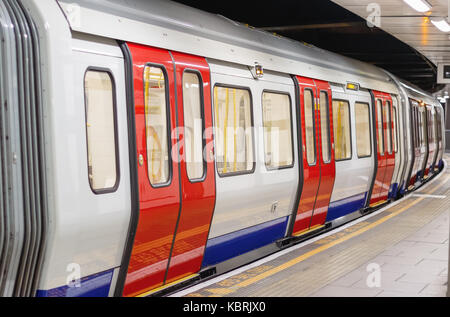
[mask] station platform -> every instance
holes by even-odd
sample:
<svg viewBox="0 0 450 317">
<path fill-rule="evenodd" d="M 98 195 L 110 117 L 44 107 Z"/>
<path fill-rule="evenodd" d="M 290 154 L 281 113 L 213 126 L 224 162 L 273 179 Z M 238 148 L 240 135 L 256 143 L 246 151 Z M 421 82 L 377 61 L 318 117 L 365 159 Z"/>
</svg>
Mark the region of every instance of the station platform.
<svg viewBox="0 0 450 317">
<path fill-rule="evenodd" d="M 377 296 L 402 297 L 422 296 L 431 297 L 445 297 L 447 292 L 449 245 L 450 175 L 450 154 L 446 153 L 444 158 L 447 163 L 445 170 L 414 192 L 395 202 L 381 209 L 329 232 L 240 268 L 171 295 L 173 297 L 301 297 L 316 296 L 332 297 L 336 296 L 373 297 Z"/>
</svg>

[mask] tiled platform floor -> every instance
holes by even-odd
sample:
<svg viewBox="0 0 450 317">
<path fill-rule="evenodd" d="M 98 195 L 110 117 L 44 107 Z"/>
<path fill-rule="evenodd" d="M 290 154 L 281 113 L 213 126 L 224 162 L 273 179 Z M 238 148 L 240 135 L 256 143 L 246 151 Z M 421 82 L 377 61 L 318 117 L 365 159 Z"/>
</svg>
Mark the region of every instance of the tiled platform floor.
<svg viewBox="0 0 450 317">
<path fill-rule="evenodd" d="M 388 248 L 377 256 L 371 259 L 368 263 L 374 263 L 380 266 L 379 287 L 372 278 L 372 269 L 365 264 L 353 271 L 335 280 L 312 294 L 312 296 L 387 296 L 391 297 L 432 296 L 446 296 L 449 249 L 449 211 L 440 215 L 431 222 L 407 238 Z M 367 278 L 372 286 L 368 287 Z"/>
</svg>

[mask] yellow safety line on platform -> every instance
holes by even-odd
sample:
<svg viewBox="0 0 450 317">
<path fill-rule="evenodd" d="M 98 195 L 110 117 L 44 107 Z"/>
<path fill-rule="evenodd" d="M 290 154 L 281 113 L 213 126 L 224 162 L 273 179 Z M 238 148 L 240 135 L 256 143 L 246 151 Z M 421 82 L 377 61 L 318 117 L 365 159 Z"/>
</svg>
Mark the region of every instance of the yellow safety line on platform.
<svg viewBox="0 0 450 317">
<path fill-rule="evenodd" d="M 163 285 L 159 287 L 135 296 L 136 297 L 146 297 L 162 290 L 190 279 L 194 278 L 199 275 L 197 274 L 192 274 L 185 277 L 170 283 Z"/>
<path fill-rule="evenodd" d="M 346 241 L 367 231 L 377 226 L 398 215 L 426 198 L 424 197 L 420 197 L 402 208 L 382 218 L 377 221 L 366 226 L 356 231 L 329 243 L 321 246 L 281 265 L 251 278 L 233 286 L 230 288 L 234 291 L 240 288 L 248 286 L 270 276 L 271 276 L 309 258 L 336 245 Z M 440 184 L 429 191 L 429 195 L 436 190 L 450 178 L 449 174 Z"/>
</svg>

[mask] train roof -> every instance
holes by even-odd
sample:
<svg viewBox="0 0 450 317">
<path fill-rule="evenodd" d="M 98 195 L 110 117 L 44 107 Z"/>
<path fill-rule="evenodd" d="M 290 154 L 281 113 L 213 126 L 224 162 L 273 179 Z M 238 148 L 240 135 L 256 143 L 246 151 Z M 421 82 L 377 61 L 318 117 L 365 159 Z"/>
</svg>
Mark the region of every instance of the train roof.
<svg viewBox="0 0 450 317">
<path fill-rule="evenodd" d="M 348 81 L 359 83 L 361 87 L 374 89 L 391 93 L 397 93 L 398 89 L 390 77 L 382 70 L 372 65 L 336 54 L 313 46 L 249 27 L 221 16 L 209 13 L 174 2 L 162 0 L 57 0 L 65 14 L 72 30 L 104 37 L 168 49 L 249 66 L 259 63 L 266 69 L 344 84 Z M 344 72 L 348 76 L 341 76 Z"/>
</svg>

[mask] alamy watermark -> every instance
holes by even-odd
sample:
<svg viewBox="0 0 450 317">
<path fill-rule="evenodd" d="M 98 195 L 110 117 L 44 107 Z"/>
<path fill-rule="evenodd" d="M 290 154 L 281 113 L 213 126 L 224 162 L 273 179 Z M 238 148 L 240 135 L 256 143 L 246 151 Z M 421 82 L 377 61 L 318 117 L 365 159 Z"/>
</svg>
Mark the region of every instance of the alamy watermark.
<svg viewBox="0 0 450 317">
<path fill-rule="evenodd" d="M 366 279 L 366 285 L 370 288 L 380 288 L 381 286 L 381 269 L 379 264 L 377 263 L 371 263 L 367 265 L 366 270 L 369 273 Z"/>
<path fill-rule="evenodd" d="M 366 10 L 369 14 L 366 19 L 367 26 L 370 27 L 381 27 L 381 8 L 379 4 L 377 3 L 371 3 L 367 5 Z"/>
</svg>

